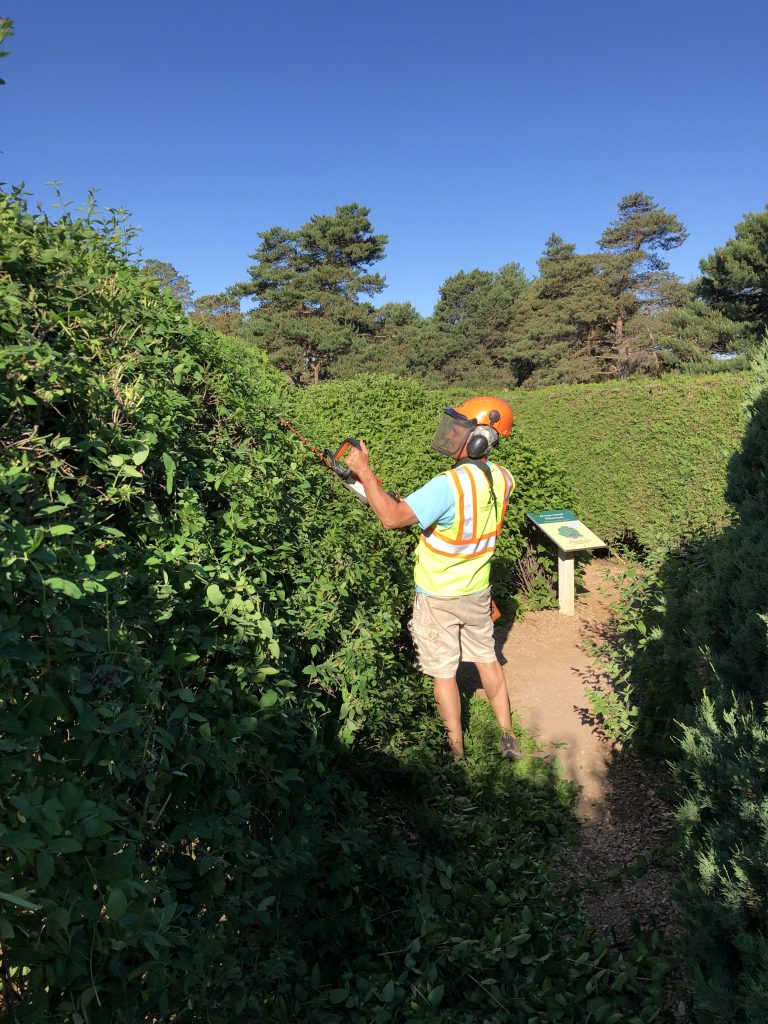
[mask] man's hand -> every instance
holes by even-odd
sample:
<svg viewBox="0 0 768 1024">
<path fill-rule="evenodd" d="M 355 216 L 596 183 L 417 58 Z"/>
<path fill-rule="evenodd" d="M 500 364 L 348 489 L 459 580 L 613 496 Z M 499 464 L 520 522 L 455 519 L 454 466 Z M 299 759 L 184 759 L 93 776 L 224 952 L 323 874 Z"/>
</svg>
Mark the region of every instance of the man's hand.
<svg viewBox="0 0 768 1024">
<path fill-rule="evenodd" d="M 352 446 L 346 456 L 346 465 L 359 479 L 369 467 L 368 449 L 364 441 L 359 441 L 360 449 Z"/>
<path fill-rule="evenodd" d="M 346 465 L 356 476 L 362 484 L 370 506 L 385 529 L 401 528 L 415 524 L 418 518 L 406 502 L 396 500 L 385 492 L 381 484 L 369 465 L 368 448 L 361 439 L 359 448 L 352 447 L 346 457 Z"/>
</svg>

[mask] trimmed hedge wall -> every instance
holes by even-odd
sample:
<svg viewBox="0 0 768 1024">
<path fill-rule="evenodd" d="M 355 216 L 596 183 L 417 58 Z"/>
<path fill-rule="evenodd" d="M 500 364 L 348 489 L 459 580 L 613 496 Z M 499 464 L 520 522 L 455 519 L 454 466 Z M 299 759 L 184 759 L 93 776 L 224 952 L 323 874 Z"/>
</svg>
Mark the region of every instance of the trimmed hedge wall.
<svg viewBox="0 0 768 1024">
<path fill-rule="evenodd" d="M 712 531 L 724 526 L 732 516 L 724 495 L 728 460 L 738 445 L 744 426 L 743 407 L 750 379 L 746 373 L 702 376 L 670 375 L 661 379 L 560 386 L 530 391 L 522 389 L 506 396 L 514 407 L 519 433 L 560 466 L 576 494 L 587 524 L 607 541 L 633 536 L 647 548 L 661 541 L 673 542 L 701 530 Z"/>
<path fill-rule="evenodd" d="M 621 603 L 624 618 L 615 625 L 616 674 L 623 694 L 636 702 L 638 744 L 665 754 L 672 764 L 676 780 L 684 877 L 678 895 L 687 922 L 686 950 L 699 1024 L 765 1024 L 768 998 L 768 610 L 768 341 L 756 355 L 743 406 L 737 411 L 744 431 L 723 472 L 727 524 L 718 530 L 711 529 L 666 551 L 657 548 L 632 577 Z M 729 388 L 715 395 L 721 403 Z"/>
</svg>

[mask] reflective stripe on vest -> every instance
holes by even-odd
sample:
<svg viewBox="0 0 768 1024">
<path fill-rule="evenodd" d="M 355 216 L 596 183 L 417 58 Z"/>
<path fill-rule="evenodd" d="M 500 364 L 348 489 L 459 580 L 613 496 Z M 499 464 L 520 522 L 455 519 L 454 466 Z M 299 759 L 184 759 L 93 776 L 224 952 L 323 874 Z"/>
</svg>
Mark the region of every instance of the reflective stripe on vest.
<svg viewBox="0 0 768 1024">
<path fill-rule="evenodd" d="M 497 518 L 493 519 L 487 513 L 484 518 L 478 511 L 478 485 L 483 498 L 490 496 L 487 480 L 482 472 L 466 465 L 451 470 L 446 473 L 454 493 L 456 503 L 454 521 L 448 529 L 442 529 L 435 525 L 422 532 L 421 539 L 431 550 L 449 557 L 475 557 L 493 549 L 502 528 L 510 491 L 514 486 L 514 482 L 507 470 L 499 466 L 491 466 L 491 472 L 498 471 L 502 477 L 502 481 L 494 480 L 494 491 L 503 482 L 503 501 L 496 503 Z"/>
<path fill-rule="evenodd" d="M 463 465 L 446 472 L 455 500 L 455 513 L 453 522 L 447 529 L 435 525 L 422 532 L 418 548 L 415 575 L 417 585 L 429 593 L 450 595 L 472 593 L 485 587 L 496 540 L 501 531 L 510 493 L 514 487 L 514 480 L 505 468 L 494 465 L 490 466 L 497 500 L 495 506 L 490 496 L 490 488 L 484 472 L 478 467 Z"/>
</svg>

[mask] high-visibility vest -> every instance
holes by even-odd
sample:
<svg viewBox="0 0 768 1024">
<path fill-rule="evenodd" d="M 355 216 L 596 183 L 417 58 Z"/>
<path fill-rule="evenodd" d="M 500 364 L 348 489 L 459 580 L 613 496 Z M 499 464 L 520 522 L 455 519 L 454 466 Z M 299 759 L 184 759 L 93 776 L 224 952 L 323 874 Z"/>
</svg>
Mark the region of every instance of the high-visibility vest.
<svg viewBox="0 0 768 1024">
<path fill-rule="evenodd" d="M 416 585 L 427 593 L 441 597 L 461 596 L 478 592 L 490 585 L 490 561 L 503 525 L 509 497 L 515 485 L 512 475 L 501 466 L 488 463 L 492 476 L 496 501 L 495 505 L 486 476 L 480 467 L 464 464 L 446 472 L 455 500 L 454 520 L 448 528 L 442 528 L 435 524 L 421 533 L 417 552 L 414 576 Z"/>
</svg>

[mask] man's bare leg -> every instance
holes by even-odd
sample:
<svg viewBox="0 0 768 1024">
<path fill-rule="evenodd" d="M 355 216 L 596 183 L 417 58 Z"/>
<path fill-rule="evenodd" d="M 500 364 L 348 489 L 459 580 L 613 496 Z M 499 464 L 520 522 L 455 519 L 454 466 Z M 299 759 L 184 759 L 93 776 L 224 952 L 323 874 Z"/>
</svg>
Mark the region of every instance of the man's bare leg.
<svg viewBox="0 0 768 1024">
<path fill-rule="evenodd" d="M 461 700 L 455 676 L 450 678 L 440 677 L 434 677 L 434 693 L 439 712 L 447 734 L 449 744 L 454 757 L 458 759 L 464 757 L 464 750 L 461 720 Z"/>
<path fill-rule="evenodd" d="M 499 727 L 502 733 L 499 743 L 502 759 L 517 761 L 525 757 L 512 730 L 509 699 L 501 664 L 497 661 L 490 663 L 476 663 L 482 684 L 495 715 Z"/>
<path fill-rule="evenodd" d="M 512 732 L 509 698 L 501 664 L 496 661 L 488 663 L 475 662 L 483 688 L 491 706 L 499 726 L 504 732 Z"/>
</svg>

